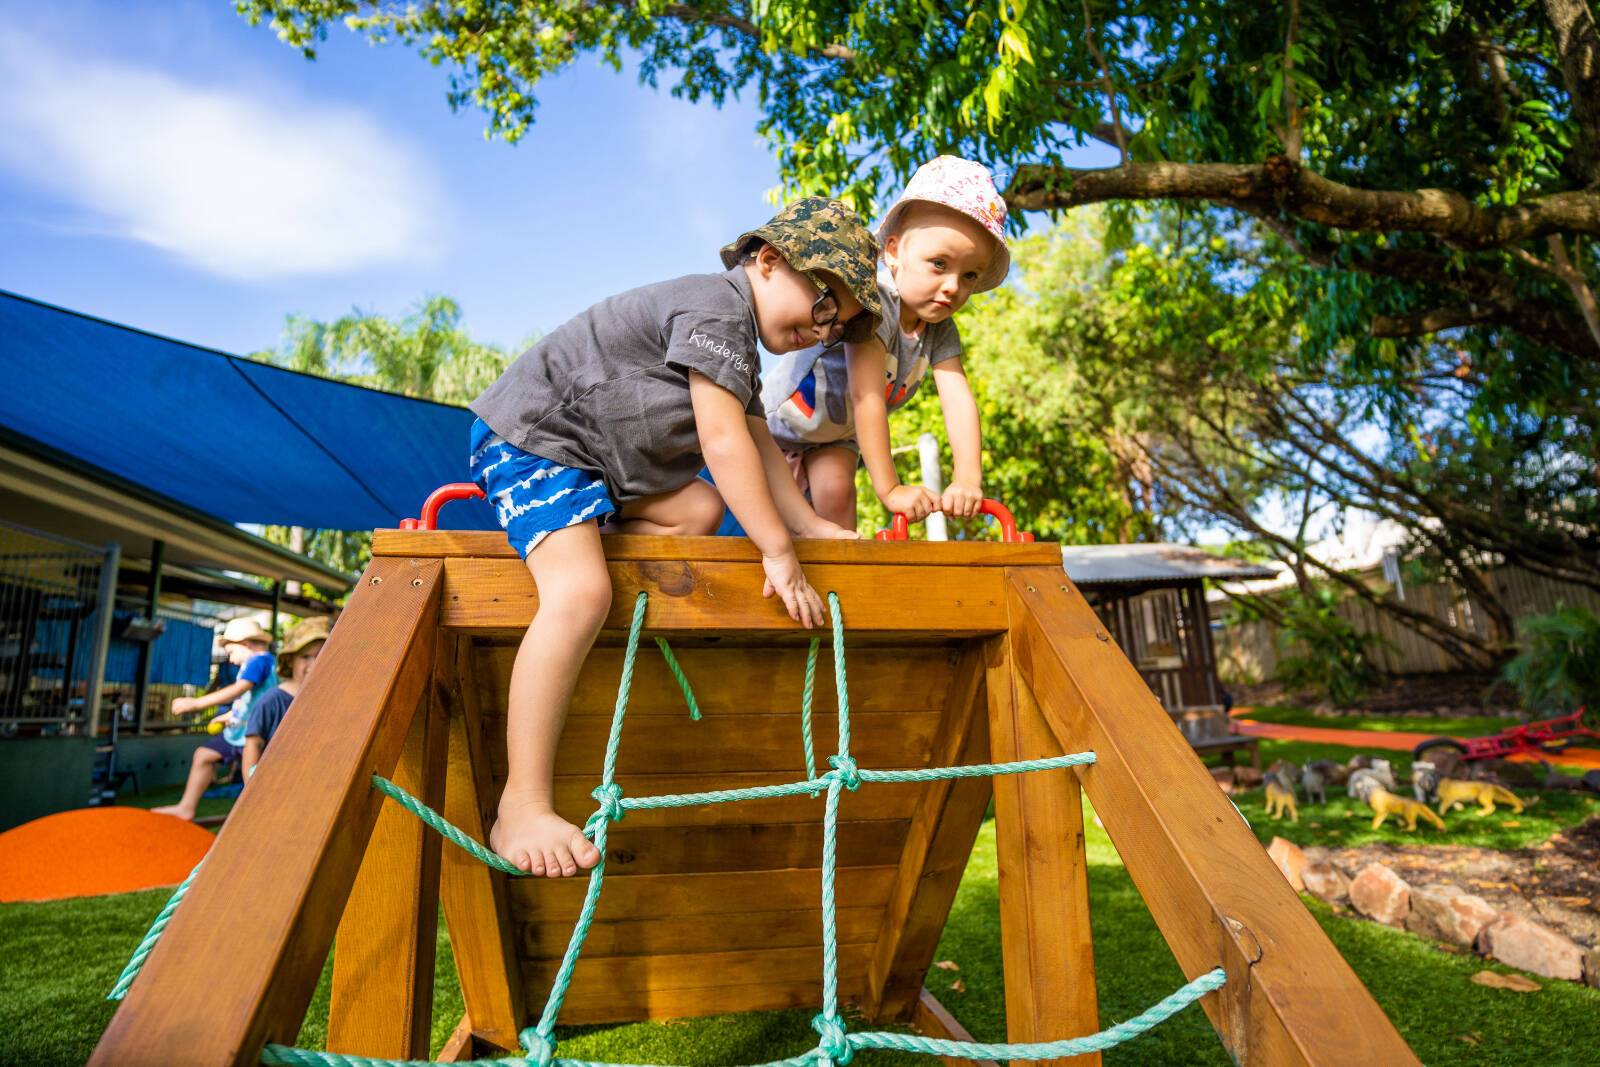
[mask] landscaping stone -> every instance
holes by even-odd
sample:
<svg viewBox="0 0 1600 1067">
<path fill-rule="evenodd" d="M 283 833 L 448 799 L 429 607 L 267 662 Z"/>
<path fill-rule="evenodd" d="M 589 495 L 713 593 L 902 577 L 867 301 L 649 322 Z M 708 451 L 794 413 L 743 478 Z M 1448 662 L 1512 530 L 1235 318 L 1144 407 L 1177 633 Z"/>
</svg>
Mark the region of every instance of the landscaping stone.
<svg viewBox="0 0 1600 1067">
<path fill-rule="evenodd" d="M 1400 926 L 1410 910 L 1410 886 L 1385 864 L 1373 863 L 1362 869 L 1352 882 L 1349 889 L 1350 900 L 1357 911 L 1375 921 L 1394 926 Z"/>
<path fill-rule="evenodd" d="M 1500 917 L 1485 927 L 1480 935 L 1479 947 L 1482 952 L 1503 963 L 1547 977 L 1581 981 L 1584 973 L 1584 950 L 1572 940 L 1525 917 L 1504 912 Z"/>
<path fill-rule="evenodd" d="M 1306 888 L 1301 873 L 1307 865 L 1307 861 L 1301 849 L 1295 844 L 1280 837 L 1274 837 L 1268 846 L 1267 852 L 1285 876 L 1294 890 L 1298 893 Z"/>
<path fill-rule="evenodd" d="M 1326 862 L 1309 863 L 1301 873 L 1305 889 L 1325 902 L 1331 904 L 1337 904 L 1347 900 L 1349 896 L 1350 880 L 1330 863 Z"/>
<path fill-rule="evenodd" d="M 1263 773 L 1259 770 L 1251 767 L 1239 766 L 1233 768 L 1233 779 L 1236 790 L 1250 789 L 1260 786 L 1263 781 Z"/>
<path fill-rule="evenodd" d="M 1471 981 L 1482 986 L 1518 992 L 1537 992 L 1542 988 L 1539 984 L 1520 975 L 1508 975 L 1486 970 L 1471 975 Z"/>
<path fill-rule="evenodd" d="M 1435 885 L 1413 886 L 1410 899 L 1411 910 L 1406 919 L 1406 928 L 1417 934 L 1463 946 L 1473 945 L 1482 929 L 1498 917 L 1499 912 L 1481 897 L 1468 893 L 1450 882 Z"/>
<path fill-rule="evenodd" d="M 1600 989 L 1600 946 L 1588 951 L 1584 958 L 1584 981 L 1593 988 Z"/>
</svg>

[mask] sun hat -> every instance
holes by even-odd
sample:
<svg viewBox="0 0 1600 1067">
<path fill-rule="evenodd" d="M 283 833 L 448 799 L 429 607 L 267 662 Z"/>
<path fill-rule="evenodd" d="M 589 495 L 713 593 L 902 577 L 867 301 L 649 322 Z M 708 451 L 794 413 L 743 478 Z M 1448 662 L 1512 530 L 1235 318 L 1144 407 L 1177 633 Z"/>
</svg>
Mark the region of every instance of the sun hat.
<svg viewBox="0 0 1600 1067">
<path fill-rule="evenodd" d="M 251 641 L 257 641 L 270 644 L 273 638 L 252 618 L 242 617 L 229 620 L 225 626 L 219 642 L 223 645 L 241 644 Z"/>
<path fill-rule="evenodd" d="M 278 668 L 280 673 L 284 673 L 288 668 L 289 663 L 301 652 L 312 644 L 325 641 L 329 638 L 333 620 L 326 616 L 318 616 L 304 619 L 289 630 L 285 636 L 282 647 L 278 653 Z"/>
<path fill-rule="evenodd" d="M 896 232 L 906 212 L 916 203 L 932 203 L 962 213 L 980 224 L 994 240 L 995 255 L 975 286 L 973 291 L 980 292 L 995 288 L 1005 280 L 1010 267 L 1010 258 L 1004 235 L 1007 208 L 988 169 L 979 163 L 954 156 L 942 155 L 919 168 L 880 224 L 877 233 L 880 243 Z"/>
<path fill-rule="evenodd" d="M 845 327 L 844 340 L 861 342 L 872 335 L 883 316 L 876 277 L 879 246 L 856 212 L 837 200 L 813 197 L 793 201 L 759 229 L 745 232 L 720 251 L 724 267 L 731 269 L 740 261 L 741 253 L 752 239 L 758 238 L 773 246 L 795 270 L 805 273 L 821 290 L 830 283 L 818 273 L 825 271 L 839 278 L 864 310 Z"/>
</svg>

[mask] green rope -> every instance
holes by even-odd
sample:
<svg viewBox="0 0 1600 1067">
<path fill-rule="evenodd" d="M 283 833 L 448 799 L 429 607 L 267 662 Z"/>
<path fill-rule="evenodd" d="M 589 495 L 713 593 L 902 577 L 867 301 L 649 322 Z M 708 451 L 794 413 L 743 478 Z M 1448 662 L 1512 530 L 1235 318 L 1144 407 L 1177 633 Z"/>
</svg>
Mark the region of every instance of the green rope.
<svg viewBox="0 0 1600 1067">
<path fill-rule="evenodd" d="M 676 680 L 685 698 L 692 720 L 699 721 L 702 716 L 689 682 L 666 639 L 658 636 L 655 641 L 664 658 L 669 669 Z"/>
<path fill-rule="evenodd" d="M 106 996 L 106 1000 L 119 1001 L 123 999 L 140 970 L 205 862 L 203 857 L 174 891 L 156 918 L 119 976 L 111 991 Z"/>
<path fill-rule="evenodd" d="M 815 673 L 820 639 L 813 637 L 809 643 L 802 697 L 801 727 L 806 774 L 807 780 L 817 778 L 814 756 L 812 732 L 812 715 Z M 812 790 L 808 794 L 814 798 L 820 795 L 820 791 Z"/>
</svg>

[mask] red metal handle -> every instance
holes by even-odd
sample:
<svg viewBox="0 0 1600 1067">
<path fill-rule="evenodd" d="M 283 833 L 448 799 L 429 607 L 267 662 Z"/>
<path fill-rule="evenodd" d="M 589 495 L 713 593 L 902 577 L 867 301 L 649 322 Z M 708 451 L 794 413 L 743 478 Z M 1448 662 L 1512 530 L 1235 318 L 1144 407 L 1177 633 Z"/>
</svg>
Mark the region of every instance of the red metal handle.
<svg viewBox="0 0 1600 1067">
<path fill-rule="evenodd" d="M 1018 532 L 1014 515 L 1004 504 L 997 500 L 985 499 L 980 504 L 979 513 L 997 518 L 1001 533 L 1001 540 L 1006 543 L 1032 543 L 1035 539 L 1031 532 Z M 905 514 L 896 512 L 892 515 L 890 527 L 876 533 L 875 539 L 881 541 L 909 541 L 909 523 Z"/>
<path fill-rule="evenodd" d="M 420 519 L 412 518 L 401 519 L 400 530 L 436 530 L 439 511 L 444 504 L 454 500 L 484 498 L 485 492 L 473 482 L 457 482 L 440 486 L 427 497 L 422 507 Z"/>
</svg>

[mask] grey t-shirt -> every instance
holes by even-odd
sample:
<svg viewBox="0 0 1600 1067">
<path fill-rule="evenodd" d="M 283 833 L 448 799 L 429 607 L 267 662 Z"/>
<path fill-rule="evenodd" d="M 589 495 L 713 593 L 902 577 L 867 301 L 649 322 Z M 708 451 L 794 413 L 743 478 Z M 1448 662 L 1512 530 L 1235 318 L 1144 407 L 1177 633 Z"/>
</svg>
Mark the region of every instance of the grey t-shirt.
<svg viewBox="0 0 1600 1067">
<path fill-rule="evenodd" d="M 601 476 L 616 503 L 674 490 L 690 482 L 704 465 L 690 398 L 688 372 L 693 369 L 734 394 L 750 415 L 760 417 L 758 338 L 751 287 L 742 265 L 721 274 L 693 275 L 641 287 L 607 298 L 562 325 L 517 359 L 470 407 L 496 433 L 523 451 Z"/>
<path fill-rule="evenodd" d="M 843 343 L 826 348 L 818 346 L 785 356 L 765 378 L 762 397 L 770 430 L 780 446 L 789 451 L 801 451 L 824 444 L 854 443 L 855 427 L 849 389 L 848 362 Z M 877 279 L 884 313 L 875 334 L 886 350 L 885 381 L 887 412 L 897 410 L 915 395 L 929 366 L 959 356 L 963 349 L 954 320 L 922 324 L 914 335 L 901 331 L 899 294 L 889 270 L 881 268 Z"/>
</svg>

